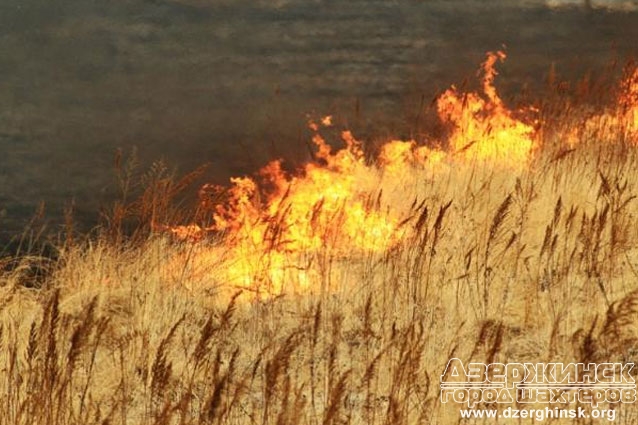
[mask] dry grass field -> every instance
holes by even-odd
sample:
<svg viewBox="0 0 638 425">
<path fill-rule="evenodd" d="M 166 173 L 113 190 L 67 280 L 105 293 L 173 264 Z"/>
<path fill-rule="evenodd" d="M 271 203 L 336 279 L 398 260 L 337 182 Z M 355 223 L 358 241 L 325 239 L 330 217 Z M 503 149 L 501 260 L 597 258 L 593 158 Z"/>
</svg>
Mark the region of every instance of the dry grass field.
<svg viewBox="0 0 638 425">
<path fill-rule="evenodd" d="M 495 52 L 483 64 L 483 86 L 477 92 L 463 93 L 453 88 L 439 97 L 436 106 L 439 122 L 427 143 L 393 141 L 368 153 L 349 131 L 337 131 L 329 118 L 311 120 L 314 160 L 294 172 L 273 161 L 254 178 L 236 178 L 228 190 L 205 185 L 192 224 L 171 219 L 168 198 L 189 181 L 147 177 L 147 189 L 134 201 L 115 204 L 99 237 L 60 241 L 58 258 L 48 261 L 29 255 L 1 260 L 5 266 L 0 281 L 0 424 L 413 424 L 508 423 L 461 419 L 458 405 L 440 403 L 439 379 L 450 357 L 479 362 L 633 362 L 638 356 L 638 72 L 629 67 L 609 95 L 583 103 L 561 95 L 530 107 L 509 110 L 494 90 L 494 65 L 505 57 Z M 617 424 L 637 423 L 638 409 L 632 404 L 614 404 Z M 124 238 L 123 221 L 134 213 L 141 229 L 134 237 Z M 38 266 L 45 276 L 33 276 Z"/>
</svg>

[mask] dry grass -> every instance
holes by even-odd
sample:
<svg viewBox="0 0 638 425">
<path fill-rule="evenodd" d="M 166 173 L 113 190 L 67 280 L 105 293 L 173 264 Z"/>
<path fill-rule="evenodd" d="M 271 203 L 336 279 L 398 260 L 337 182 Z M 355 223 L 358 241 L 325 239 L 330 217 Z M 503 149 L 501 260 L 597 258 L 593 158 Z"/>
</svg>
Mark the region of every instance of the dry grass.
<svg viewBox="0 0 638 425">
<path fill-rule="evenodd" d="M 40 288 L 24 287 L 24 273 L 32 262 L 27 258 L 0 278 L 0 424 L 363 424 L 470 423 L 459 419 L 458 407 L 439 403 L 439 377 L 450 357 L 483 362 L 545 362 L 634 361 L 638 355 L 638 207 L 638 149 L 634 146 L 585 140 L 572 149 L 554 148 L 547 134 L 545 148 L 522 172 L 476 163 L 439 170 L 415 169 L 378 178 L 379 204 L 403 210 L 411 236 L 382 254 L 333 255 L 327 250 L 305 254 L 306 274 L 313 279 L 303 288 L 294 270 L 290 270 L 288 293 L 264 298 L 223 280 L 224 248 L 219 242 L 177 243 L 147 231 L 129 246 L 118 237 L 129 207 L 120 203 L 112 213 L 114 231 L 83 245 L 66 240 L 57 263 Z M 155 220 L 159 205 L 179 187 L 159 178 L 143 193 L 150 199 L 137 204 L 146 225 Z M 618 423 L 634 424 L 638 413 L 633 405 L 618 406 Z"/>
</svg>

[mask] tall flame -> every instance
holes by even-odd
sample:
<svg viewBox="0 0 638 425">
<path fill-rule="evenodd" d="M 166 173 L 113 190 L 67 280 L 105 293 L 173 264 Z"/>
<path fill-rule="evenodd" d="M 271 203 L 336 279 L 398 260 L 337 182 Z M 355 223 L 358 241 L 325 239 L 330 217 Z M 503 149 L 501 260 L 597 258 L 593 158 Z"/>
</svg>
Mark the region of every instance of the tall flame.
<svg viewBox="0 0 638 425">
<path fill-rule="evenodd" d="M 620 110 L 618 111 L 621 118 L 626 124 L 627 130 L 632 141 L 638 139 L 638 69 L 634 69 L 621 84 L 621 92 L 619 98 L 619 102 Z"/>
<path fill-rule="evenodd" d="M 481 65 L 484 73 L 483 84 L 483 96 L 476 93 L 462 94 L 453 86 L 440 97 L 437 103 L 439 115 L 442 121 L 453 125 L 454 130 L 448 141 L 450 147 L 453 152 L 477 159 L 495 161 L 517 167 L 526 164 L 529 160 L 536 145 L 534 127 L 513 117 L 513 112 L 506 108 L 494 85 L 495 78 L 498 74 L 495 68 L 496 63 L 505 60 L 506 56 L 503 51 L 488 53 L 486 61 Z"/>
<path fill-rule="evenodd" d="M 293 173 L 285 172 L 280 160 L 269 162 L 254 178 L 246 177 L 232 178 L 224 203 L 204 206 L 213 212 L 212 226 L 206 230 L 193 225 L 172 227 L 171 231 L 180 238 L 198 239 L 207 231 L 222 235 L 222 244 L 205 247 L 200 259 L 204 262 L 211 256 L 223 258 L 222 275 L 227 282 L 261 292 L 280 293 L 289 285 L 303 287 L 313 280 L 311 263 L 367 255 L 382 255 L 409 235 L 406 214 L 388 203 L 381 187 L 385 178 L 395 183 L 418 169 L 436 173 L 451 166 L 472 165 L 479 161 L 495 167 L 524 168 L 539 150 L 540 142 L 534 108 L 513 111 L 507 108 L 495 89 L 496 64 L 505 60 L 505 52 L 488 53 L 482 67 L 482 93 L 461 93 L 454 85 L 439 97 L 436 104 L 439 119 L 449 130 L 448 138 L 430 146 L 420 146 L 414 141 L 391 141 L 382 146 L 376 161 L 365 160 L 362 144 L 348 130 L 341 133 L 342 149 L 334 149 L 321 134 L 324 128 L 332 125 L 332 116 L 307 123 L 313 134 L 315 159 Z M 587 126 L 613 125 L 622 126 L 633 139 L 638 139 L 638 70 L 623 81 L 616 109 L 589 120 Z M 569 133 L 563 136 L 568 143 L 573 143 Z"/>
<path fill-rule="evenodd" d="M 615 104 L 600 111 L 589 115 L 581 125 L 570 130 L 566 135 L 566 142 L 572 148 L 583 141 L 592 141 L 596 143 L 613 143 L 621 139 L 630 144 L 638 144 L 638 68 L 627 72 L 626 76 L 620 83 Z"/>
</svg>

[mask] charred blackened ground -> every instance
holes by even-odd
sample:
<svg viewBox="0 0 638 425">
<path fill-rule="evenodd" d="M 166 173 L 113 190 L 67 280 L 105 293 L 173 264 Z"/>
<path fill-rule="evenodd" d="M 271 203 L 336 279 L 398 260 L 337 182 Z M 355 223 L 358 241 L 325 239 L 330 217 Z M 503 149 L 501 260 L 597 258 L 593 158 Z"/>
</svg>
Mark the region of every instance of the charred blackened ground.
<svg viewBox="0 0 638 425">
<path fill-rule="evenodd" d="M 76 221 L 86 228 L 96 223 L 98 205 L 115 197 L 112 161 L 117 147 L 128 153 L 136 145 L 143 169 L 160 158 L 184 171 L 210 160 L 209 180 L 224 184 L 230 176 L 250 173 L 271 159 L 281 157 L 299 161 L 307 159 L 306 114 L 331 114 L 365 140 L 418 136 L 423 122 L 419 116 L 437 94 L 453 81 L 471 80 L 485 52 L 507 46 L 510 61 L 502 68 L 499 83 L 506 100 L 526 89 L 542 87 L 553 63 L 559 79 L 577 79 L 589 72 L 599 76 L 610 63 L 636 53 L 634 40 L 638 39 L 638 16 L 626 2 L 618 9 L 585 8 L 580 4 L 557 8 L 534 2 L 409 1 L 397 2 L 375 1 L 330 2 L 326 1 L 241 2 L 205 1 L 160 1 L 90 2 L 67 0 L 52 2 L 7 0 L 0 5 L 0 151 L 0 231 L 3 240 L 21 231 L 44 200 L 54 225 L 61 225 L 64 207 L 74 200 Z"/>
</svg>

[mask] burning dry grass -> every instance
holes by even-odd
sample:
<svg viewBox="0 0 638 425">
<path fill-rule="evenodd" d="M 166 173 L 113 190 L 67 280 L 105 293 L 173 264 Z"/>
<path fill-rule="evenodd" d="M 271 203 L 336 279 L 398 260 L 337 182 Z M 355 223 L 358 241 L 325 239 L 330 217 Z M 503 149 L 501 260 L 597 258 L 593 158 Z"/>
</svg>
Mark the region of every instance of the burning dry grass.
<svg viewBox="0 0 638 425">
<path fill-rule="evenodd" d="M 296 424 L 459 423 L 459 406 L 443 405 L 439 401 L 439 377 L 450 357 L 483 362 L 572 362 L 634 361 L 638 353 L 638 230 L 636 200 L 638 193 L 635 105 L 621 104 L 581 117 L 577 144 L 561 130 L 541 129 L 506 110 L 488 86 L 484 97 L 462 99 L 456 91 L 448 92 L 441 104 L 448 113 L 474 99 L 480 104 L 473 114 L 453 118 L 452 135 L 474 134 L 461 149 L 453 137 L 447 148 L 419 147 L 414 142 L 394 142 L 383 149 L 376 163 L 365 159 L 359 143 L 348 133 L 341 134 L 347 149 L 336 152 L 316 133 L 317 160 L 293 177 L 273 163 L 264 171 L 264 188 L 251 179 L 238 179 L 223 203 L 213 204 L 213 224 L 188 227 L 184 242 L 161 234 L 129 248 L 103 239 L 82 247 L 69 244 L 62 250 L 60 262 L 41 290 L 22 287 L 20 267 L 4 276 L 1 299 L 0 422 L 10 424 L 148 424 L 259 423 Z M 617 405 L 619 423 L 634 424 L 638 413 L 633 405 Z M 513 137 L 514 166 L 507 161 L 505 133 Z M 496 155 L 484 157 L 495 139 Z M 606 138 L 601 144 L 599 125 L 604 125 Z"/>
</svg>

